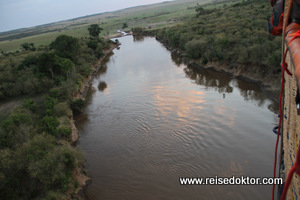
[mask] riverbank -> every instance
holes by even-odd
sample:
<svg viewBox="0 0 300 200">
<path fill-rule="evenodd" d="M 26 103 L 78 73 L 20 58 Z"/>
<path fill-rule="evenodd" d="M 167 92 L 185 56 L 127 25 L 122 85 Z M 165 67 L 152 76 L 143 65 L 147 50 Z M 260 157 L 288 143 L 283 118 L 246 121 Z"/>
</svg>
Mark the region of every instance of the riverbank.
<svg viewBox="0 0 300 200">
<path fill-rule="evenodd" d="M 121 44 L 111 44 L 109 49 L 105 50 L 104 52 L 104 56 L 103 56 L 98 60 L 97 64 L 95 64 L 91 73 L 88 77 L 84 79 L 83 83 L 79 90 L 74 94 L 74 100 L 79 99 L 85 100 L 88 91 L 91 85 L 92 80 L 94 79 L 98 71 L 102 66 L 102 62 L 111 54 L 113 50 L 119 46 Z M 79 166 L 73 171 L 73 175 L 75 179 L 79 184 L 79 186 L 76 192 L 77 196 L 80 198 L 86 199 L 85 195 L 84 194 L 84 189 L 91 180 L 88 176 L 85 166 Z M 69 119 L 71 126 L 72 131 L 71 132 L 71 143 L 76 146 L 77 140 L 78 142 L 79 136 L 78 131 L 76 127 L 76 123 L 73 118 L 73 113 Z"/>
</svg>

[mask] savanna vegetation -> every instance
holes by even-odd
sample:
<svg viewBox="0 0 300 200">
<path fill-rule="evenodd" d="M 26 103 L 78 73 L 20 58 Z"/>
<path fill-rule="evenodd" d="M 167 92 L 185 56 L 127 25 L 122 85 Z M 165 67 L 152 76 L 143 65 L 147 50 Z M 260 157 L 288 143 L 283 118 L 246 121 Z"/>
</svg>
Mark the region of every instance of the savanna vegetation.
<svg viewBox="0 0 300 200">
<path fill-rule="evenodd" d="M 143 10 L 120 17 L 115 13 L 111 16 L 106 16 L 105 20 L 111 20 L 111 23 L 102 22 L 101 26 L 94 24 L 79 29 L 81 38 L 77 38 L 64 34 L 57 36 L 58 32 L 53 33 L 56 38 L 48 45 L 41 45 L 24 39 L 20 44 L 17 51 L 1 50 L 0 75 L 0 101 L 4 102 L 16 99 L 21 99 L 23 103 L 7 114 L 0 113 L 0 197 L 4 199 L 71 199 L 76 198 L 75 192 L 78 185 L 72 173 L 75 168 L 83 162 L 83 155 L 69 143 L 71 131 L 70 118 L 73 112 L 80 112 L 85 104 L 84 100 L 74 98 L 74 94 L 80 89 L 85 79 L 90 75 L 97 60 L 102 57 L 111 44 L 109 40 L 99 37 L 103 26 L 112 29 L 121 28 L 128 30 L 135 26 L 141 26 L 132 29 L 137 35 L 154 34 L 169 47 L 190 60 L 197 60 L 204 65 L 210 62 L 223 63 L 234 69 L 241 64 L 248 65 L 256 65 L 263 69 L 264 73 L 278 73 L 281 54 L 281 38 L 271 36 L 267 31 L 267 20 L 272 12 L 268 1 L 263 0 L 244 0 L 237 2 L 229 1 L 220 4 L 202 5 L 192 2 L 183 10 L 183 5 L 172 2 L 168 3 L 159 10 L 156 6 L 149 13 Z M 107 85 L 100 83 L 98 89 L 104 89 Z M 110 33 L 102 32 L 102 36 Z M 161 28 L 162 21 L 165 27 Z M 148 20 L 154 20 L 151 24 Z M 73 35 L 79 34 L 74 31 Z M 146 26 L 148 31 L 144 32 Z M 66 28 L 65 33 L 70 30 Z"/>
<path fill-rule="evenodd" d="M 213 6 L 198 6 L 194 7 L 195 13 L 193 17 L 188 19 L 183 23 L 172 27 L 156 30 L 157 38 L 164 43 L 170 48 L 181 54 L 185 58 L 197 60 L 203 64 L 210 62 L 214 62 L 226 64 L 233 69 L 241 64 L 250 65 L 255 65 L 262 68 L 263 73 L 277 74 L 280 70 L 281 52 L 281 37 L 275 37 L 269 34 L 267 30 L 267 21 L 271 14 L 272 9 L 268 1 L 260 0 L 244 0 L 236 3 L 224 3 Z M 133 31 L 141 35 L 141 28 L 134 28 Z M 144 29 L 144 34 L 150 31 Z M 149 33 L 153 33 L 152 29 Z"/>
<path fill-rule="evenodd" d="M 79 185 L 73 175 L 74 170 L 83 163 L 83 154 L 71 144 L 71 127 L 70 120 L 73 112 L 80 112 L 84 105 L 84 100 L 74 98 L 74 94 L 79 90 L 86 77 L 90 75 L 97 60 L 104 55 L 103 51 L 110 48 L 111 41 L 98 37 L 101 28 L 95 23 L 89 27 L 90 37 L 80 39 L 65 35 L 58 36 L 50 45 L 43 48 L 35 49 L 34 44 L 28 43 L 22 45 L 23 51 L 1 57 L 0 76 L 0 98 L 1 102 L 16 99 L 24 99 L 22 104 L 13 109 L 7 116 L 1 115 L 0 144 L 0 193 L 1 199 L 76 199 L 76 190 Z"/>
</svg>

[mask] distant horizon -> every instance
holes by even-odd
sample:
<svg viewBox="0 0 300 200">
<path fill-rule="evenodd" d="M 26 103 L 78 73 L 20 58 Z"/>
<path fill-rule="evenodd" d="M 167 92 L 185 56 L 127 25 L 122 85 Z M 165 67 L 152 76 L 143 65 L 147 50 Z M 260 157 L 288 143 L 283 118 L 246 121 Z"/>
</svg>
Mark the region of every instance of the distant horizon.
<svg viewBox="0 0 300 200">
<path fill-rule="evenodd" d="M 119 0 L 110 0 L 109 2 L 101 3 L 97 0 L 89 0 L 85 1 L 81 0 L 65 0 L 61 1 L 57 0 L 0 0 L 0 33 L 23 29 L 55 23 L 93 15 L 101 14 L 139 6 L 148 5 L 165 2 L 174 1 L 175 0 L 145 0 L 141 1 L 137 0 L 130 0 L 126 2 Z M 105 6 L 98 9 L 97 5 L 101 5 L 102 3 Z M 55 16 L 51 11 L 55 10 Z M 11 12 L 12 9 L 15 12 Z"/>
</svg>

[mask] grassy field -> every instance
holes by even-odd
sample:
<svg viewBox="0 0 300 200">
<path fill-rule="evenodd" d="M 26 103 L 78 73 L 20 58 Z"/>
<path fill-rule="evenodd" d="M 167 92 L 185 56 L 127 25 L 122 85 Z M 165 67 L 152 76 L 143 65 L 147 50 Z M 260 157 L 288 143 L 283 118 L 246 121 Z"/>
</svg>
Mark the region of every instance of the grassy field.
<svg viewBox="0 0 300 200">
<path fill-rule="evenodd" d="M 179 0 L 175 1 L 160 3 L 151 5 L 134 7 L 112 12 L 97 14 L 59 22 L 23 29 L 0 33 L 0 53 L 14 52 L 20 50 L 20 45 L 25 42 L 32 43 L 37 47 L 49 44 L 52 41 L 59 35 L 64 34 L 76 37 L 87 37 L 88 35 L 87 28 L 90 24 L 97 23 L 104 29 L 101 34 L 103 36 L 110 37 L 117 33 L 117 30 L 122 28 L 123 24 L 127 22 L 128 26 L 124 31 L 129 31 L 132 27 L 155 28 L 159 28 L 173 26 L 181 23 L 188 18 L 195 15 L 195 6 L 200 5 L 207 5 L 208 7 L 215 6 L 222 6 L 223 4 L 215 4 L 221 0 Z M 233 1 L 227 0 L 228 5 Z"/>
</svg>

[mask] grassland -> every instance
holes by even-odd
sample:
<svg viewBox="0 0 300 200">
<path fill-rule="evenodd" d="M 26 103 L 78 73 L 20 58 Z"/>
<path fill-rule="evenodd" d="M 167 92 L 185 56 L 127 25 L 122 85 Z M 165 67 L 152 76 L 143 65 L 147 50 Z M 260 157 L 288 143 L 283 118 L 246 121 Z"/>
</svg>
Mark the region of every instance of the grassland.
<svg viewBox="0 0 300 200">
<path fill-rule="evenodd" d="M 5 53 L 14 52 L 20 50 L 20 45 L 25 42 L 30 43 L 34 43 L 36 47 L 47 45 L 59 35 L 64 34 L 76 37 L 85 37 L 88 35 L 87 28 L 90 24 L 97 23 L 104 29 L 101 34 L 103 36 L 110 37 L 117 33 L 117 30 L 122 28 L 123 24 L 127 23 L 129 27 L 124 30 L 127 31 L 134 27 L 153 28 L 158 29 L 156 28 L 168 27 L 183 23 L 186 19 L 195 15 L 195 6 L 200 5 L 206 5 L 207 7 L 218 6 L 222 6 L 222 4 L 214 5 L 221 0 L 176 0 L 178 1 L 165 2 L 151 5 L 134 7 L 107 13 L 102 13 L 59 22 L 23 29 L 0 33 L 0 54 Z M 227 0 L 226 3 L 229 4 L 237 1 L 231 0 Z"/>
</svg>

